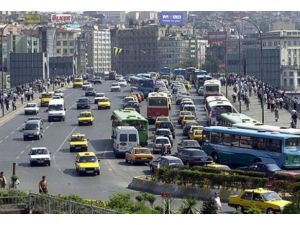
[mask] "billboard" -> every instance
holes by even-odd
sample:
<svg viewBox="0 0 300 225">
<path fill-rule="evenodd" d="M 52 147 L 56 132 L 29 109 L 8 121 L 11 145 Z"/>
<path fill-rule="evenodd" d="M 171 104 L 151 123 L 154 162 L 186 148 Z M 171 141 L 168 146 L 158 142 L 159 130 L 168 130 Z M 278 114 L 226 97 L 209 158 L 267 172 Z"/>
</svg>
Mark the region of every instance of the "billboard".
<svg viewBox="0 0 300 225">
<path fill-rule="evenodd" d="M 216 31 L 214 32 L 208 32 L 208 44 L 210 45 L 214 44 L 219 45 L 225 43 L 226 37 L 227 39 L 227 35 L 226 31 Z"/>
<path fill-rule="evenodd" d="M 41 22 L 41 15 L 37 14 L 25 14 L 24 17 L 25 23 L 30 24 L 40 24 Z"/>
<path fill-rule="evenodd" d="M 184 12 L 161 12 L 159 18 L 160 24 L 163 25 L 174 25 L 183 26 L 184 24 Z"/>
<path fill-rule="evenodd" d="M 72 21 L 72 15 L 70 14 L 51 14 L 51 22 L 54 24 L 58 24 L 71 23 Z"/>
</svg>

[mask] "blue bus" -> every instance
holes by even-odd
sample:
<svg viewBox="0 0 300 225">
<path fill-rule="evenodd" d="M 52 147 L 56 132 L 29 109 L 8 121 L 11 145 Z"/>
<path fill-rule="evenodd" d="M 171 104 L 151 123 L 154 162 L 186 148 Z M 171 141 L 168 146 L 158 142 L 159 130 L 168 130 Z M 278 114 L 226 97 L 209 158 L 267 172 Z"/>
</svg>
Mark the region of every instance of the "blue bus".
<svg viewBox="0 0 300 225">
<path fill-rule="evenodd" d="M 216 162 L 234 166 L 248 166 L 256 162 L 275 163 L 281 168 L 292 169 L 296 169 L 300 168 L 300 135 L 286 134 L 276 132 L 272 132 L 257 130 L 252 130 L 229 127 L 213 126 L 211 127 L 205 127 L 204 131 L 208 140 L 203 145 L 203 150 L 209 155 L 213 157 Z"/>
<path fill-rule="evenodd" d="M 193 72 L 192 77 L 192 83 L 196 85 L 196 80 L 198 79 L 196 79 L 198 75 L 208 75 L 207 71 L 199 69 L 195 69 Z"/>
<path fill-rule="evenodd" d="M 161 68 L 159 72 L 161 80 L 162 79 L 166 79 L 170 82 L 171 79 L 173 75 L 172 70 L 172 69 L 168 67 L 165 67 Z"/>
<path fill-rule="evenodd" d="M 209 75 L 197 75 L 195 79 L 195 87 L 197 91 L 199 88 L 199 87 L 203 87 L 206 80 L 212 80 L 212 77 Z"/>
<path fill-rule="evenodd" d="M 184 76 L 184 77 L 187 81 L 187 74 L 186 69 L 180 68 L 176 68 L 173 70 L 173 74 L 175 78 L 175 80 L 177 75 L 181 75 Z"/>
<path fill-rule="evenodd" d="M 131 78 L 131 85 L 137 88 L 138 91 L 142 92 L 145 98 L 147 98 L 149 93 L 152 92 L 154 92 L 155 85 L 155 81 L 154 80 L 150 78 L 146 78 L 141 76 L 134 76 L 132 77 Z"/>
</svg>

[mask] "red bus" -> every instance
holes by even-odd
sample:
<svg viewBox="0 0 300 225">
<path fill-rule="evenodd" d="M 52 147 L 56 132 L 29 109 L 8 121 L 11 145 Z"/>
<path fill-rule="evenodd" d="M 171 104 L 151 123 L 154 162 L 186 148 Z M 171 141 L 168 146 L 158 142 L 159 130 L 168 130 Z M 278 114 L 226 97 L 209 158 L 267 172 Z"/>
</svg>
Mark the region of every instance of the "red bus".
<svg viewBox="0 0 300 225">
<path fill-rule="evenodd" d="M 147 111 L 147 118 L 149 122 L 149 123 L 153 124 L 157 116 L 169 116 L 169 101 L 167 93 L 159 92 L 152 92 L 148 94 Z"/>
</svg>

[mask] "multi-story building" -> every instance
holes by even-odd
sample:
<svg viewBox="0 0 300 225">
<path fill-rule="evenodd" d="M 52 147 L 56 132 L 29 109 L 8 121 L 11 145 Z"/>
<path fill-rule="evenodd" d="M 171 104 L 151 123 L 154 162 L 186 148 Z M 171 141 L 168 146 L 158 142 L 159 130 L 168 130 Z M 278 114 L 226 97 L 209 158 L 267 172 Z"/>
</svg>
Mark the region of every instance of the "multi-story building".
<svg viewBox="0 0 300 225">
<path fill-rule="evenodd" d="M 150 25 L 138 28 L 116 29 L 111 31 L 112 49 L 112 69 L 117 71 L 119 73 L 125 74 L 140 73 L 150 71 L 158 71 L 158 54 L 157 50 L 158 46 L 158 31 L 159 29 L 157 25 Z M 121 51 L 114 51 L 117 49 L 121 49 Z"/>
<path fill-rule="evenodd" d="M 110 71 L 111 69 L 111 41 L 110 30 L 108 29 L 98 29 L 100 30 L 92 29 L 86 29 L 84 32 L 86 41 L 87 51 L 87 69 L 90 69 L 92 72 L 97 73 L 102 73 L 106 71 Z"/>
<path fill-rule="evenodd" d="M 126 15 L 125 11 L 101 11 L 100 13 L 104 15 L 104 22 L 106 23 L 118 25 L 116 24 L 125 24 L 126 16 Z"/>
<path fill-rule="evenodd" d="M 206 49 L 208 45 L 208 41 L 206 40 L 204 40 L 198 37 L 193 36 L 189 38 L 189 46 L 190 54 L 189 58 L 192 59 L 194 59 L 197 68 L 201 68 L 205 63 L 206 55 Z"/>
<path fill-rule="evenodd" d="M 76 53 L 76 41 L 81 32 L 80 30 L 71 30 L 58 28 L 56 31 L 55 42 L 56 40 L 55 52 L 55 56 L 59 57 L 68 56 L 74 56 Z"/>
</svg>

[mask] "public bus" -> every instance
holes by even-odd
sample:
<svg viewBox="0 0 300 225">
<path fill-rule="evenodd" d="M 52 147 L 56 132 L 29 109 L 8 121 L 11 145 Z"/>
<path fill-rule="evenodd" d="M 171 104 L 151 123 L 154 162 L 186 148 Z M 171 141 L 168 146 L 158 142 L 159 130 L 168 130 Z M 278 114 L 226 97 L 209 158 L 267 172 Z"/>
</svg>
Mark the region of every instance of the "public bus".
<svg viewBox="0 0 300 225">
<path fill-rule="evenodd" d="M 131 77 L 131 86 L 137 87 L 136 88 L 137 90 L 143 93 L 143 94 L 146 99 L 149 93 L 154 91 L 155 87 L 155 80 L 154 80 L 151 78 L 146 78 L 142 76 L 135 76 Z"/>
<path fill-rule="evenodd" d="M 231 127 L 236 125 L 234 124 L 238 124 L 249 125 L 261 124 L 261 122 L 246 115 L 241 113 L 222 113 L 218 122 L 218 126 L 222 126 Z"/>
<path fill-rule="evenodd" d="M 210 79 L 212 80 L 207 80 L 205 81 L 203 86 L 204 88 L 204 98 L 206 98 L 208 96 L 218 96 L 222 95 L 221 92 L 221 83 L 220 81 L 215 79 Z"/>
<path fill-rule="evenodd" d="M 147 118 L 150 123 L 154 123 L 156 117 L 161 116 L 169 116 L 170 107 L 168 94 L 163 92 L 151 92 L 153 93 L 149 93 L 147 103 Z"/>
<path fill-rule="evenodd" d="M 281 127 L 269 125 L 267 125 L 260 123 L 253 123 L 255 124 L 247 123 L 236 123 L 232 125 L 234 127 L 244 129 L 249 129 L 253 130 L 266 131 L 283 133 L 288 134 L 300 135 L 300 129 L 296 129 L 287 127 Z"/>
<path fill-rule="evenodd" d="M 208 75 L 207 71 L 199 69 L 194 69 L 192 72 L 191 77 L 191 79 L 190 82 L 191 80 L 194 85 L 196 82 L 196 77 L 199 75 Z"/>
<path fill-rule="evenodd" d="M 193 77 L 194 71 L 197 69 L 194 67 L 187 67 L 186 70 L 186 80 L 187 80 L 193 83 Z"/>
<path fill-rule="evenodd" d="M 141 146 L 146 146 L 148 143 L 148 120 L 143 117 L 142 115 L 135 111 L 131 110 L 124 109 L 120 109 L 118 110 L 114 110 L 112 116 L 111 115 L 112 125 L 112 136 L 115 136 L 116 128 L 119 126 L 132 126 L 136 128 L 138 130 L 140 143 Z"/>
<path fill-rule="evenodd" d="M 273 132 L 253 130 L 230 127 L 212 126 L 214 127 L 205 127 L 204 131 L 208 141 L 204 143 L 202 148 L 208 155 L 212 156 L 215 161 L 219 163 L 235 166 L 248 166 L 256 162 L 275 163 L 281 168 L 290 169 L 300 169 L 300 139 L 299 135 L 285 134 L 277 132 Z"/>
<path fill-rule="evenodd" d="M 212 126 L 216 126 L 219 122 L 222 113 L 237 113 L 237 111 L 227 98 L 224 96 L 210 96 L 206 98 L 205 103 L 205 107 L 207 115 L 207 122 L 209 126 L 214 125 Z"/>
</svg>

